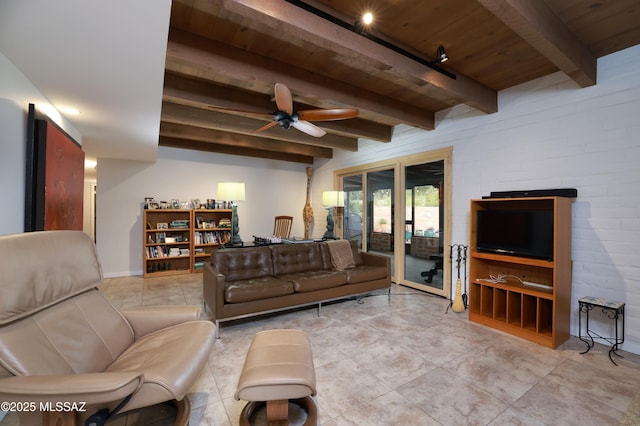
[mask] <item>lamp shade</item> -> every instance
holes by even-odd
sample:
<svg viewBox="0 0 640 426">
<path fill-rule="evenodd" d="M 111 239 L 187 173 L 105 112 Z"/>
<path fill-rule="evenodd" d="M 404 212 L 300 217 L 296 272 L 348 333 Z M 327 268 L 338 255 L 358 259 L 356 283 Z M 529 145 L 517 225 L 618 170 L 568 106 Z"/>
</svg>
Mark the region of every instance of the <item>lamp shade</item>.
<svg viewBox="0 0 640 426">
<path fill-rule="evenodd" d="M 231 201 L 241 201 L 245 200 L 245 183 L 229 182 L 218 182 L 218 197 L 220 200 Z"/>
<path fill-rule="evenodd" d="M 327 207 L 344 207 L 344 197 L 345 193 L 342 191 L 323 191 L 322 204 Z"/>
</svg>

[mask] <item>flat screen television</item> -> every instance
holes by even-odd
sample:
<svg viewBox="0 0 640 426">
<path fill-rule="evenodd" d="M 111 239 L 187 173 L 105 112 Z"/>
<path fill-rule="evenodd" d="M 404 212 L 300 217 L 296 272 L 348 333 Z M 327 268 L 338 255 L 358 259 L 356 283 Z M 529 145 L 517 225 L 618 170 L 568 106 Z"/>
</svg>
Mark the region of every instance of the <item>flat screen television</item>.
<svg viewBox="0 0 640 426">
<path fill-rule="evenodd" d="M 476 220 L 476 251 L 548 260 L 553 260 L 554 252 L 553 244 L 554 238 L 554 222 L 553 211 L 549 210 L 478 210 Z"/>
</svg>

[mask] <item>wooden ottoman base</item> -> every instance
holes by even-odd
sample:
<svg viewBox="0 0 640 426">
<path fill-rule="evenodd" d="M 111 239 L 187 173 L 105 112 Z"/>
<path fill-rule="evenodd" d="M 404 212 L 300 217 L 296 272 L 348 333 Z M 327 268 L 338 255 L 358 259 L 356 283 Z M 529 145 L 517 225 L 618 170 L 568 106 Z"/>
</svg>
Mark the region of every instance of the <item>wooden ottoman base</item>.
<svg viewBox="0 0 640 426">
<path fill-rule="evenodd" d="M 302 426 L 314 426 L 318 425 L 318 411 L 314 400 L 309 396 L 304 398 L 293 400 L 284 400 L 260 402 L 256 401 L 247 402 L 240 415 L 239 426 L 250 426 L 254 414 L 260 410 L 265 409 L 266 405 L 268 425 L 288 425 L 289 421 L 288 404 L 292 403 L 298 406 L 306 412 L 306 419 Z M 269 407 L 274 403 L 279 406 L 285 404 L 285 408 L 277 407 L 276 414 L 279 418 L 274 418 L 270 416 Z"/>
</svg>

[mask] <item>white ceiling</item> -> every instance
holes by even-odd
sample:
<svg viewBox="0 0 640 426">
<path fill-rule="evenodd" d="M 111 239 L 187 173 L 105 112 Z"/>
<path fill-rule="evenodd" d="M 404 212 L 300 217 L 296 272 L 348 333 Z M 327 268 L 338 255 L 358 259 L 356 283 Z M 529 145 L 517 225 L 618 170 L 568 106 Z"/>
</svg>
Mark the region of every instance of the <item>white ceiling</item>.
<svg viewBox="0 0 640 426">
<path fill-rule="evenodd" d="M 88 158 L 118 158 L 153 161 L 157 152 L 167 40 L 172 0 L 2 0 L 0 4 L 0 50 L 62 114 L 82 135 L 82 146 Z M 64 107 L 76 107 L 81 113 L 75 116 L 63 112 Z"/>
</svg>

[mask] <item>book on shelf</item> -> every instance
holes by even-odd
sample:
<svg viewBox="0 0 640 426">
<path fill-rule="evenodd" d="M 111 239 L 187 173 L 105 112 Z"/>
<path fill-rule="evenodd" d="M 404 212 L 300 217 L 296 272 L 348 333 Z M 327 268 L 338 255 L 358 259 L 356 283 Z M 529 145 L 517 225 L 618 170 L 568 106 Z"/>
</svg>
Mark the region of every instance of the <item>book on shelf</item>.
<svg viewBox="0 0 640 426">
<path fill-rule="evenodd" d="M 229 237 L 229 233 L 226 231 L 209 231 L 207 232 L 202 231 L 194 233 L 195 240 L 195 244 L 222 244 L 228 241 Z"/>
<path fill-rule="evenodd" d="M 188 228 L 189 226 L 189 220 L 172 220 L 169 225 L 170 228 L 175 229 L 181 229 Z"/>
</svg>

